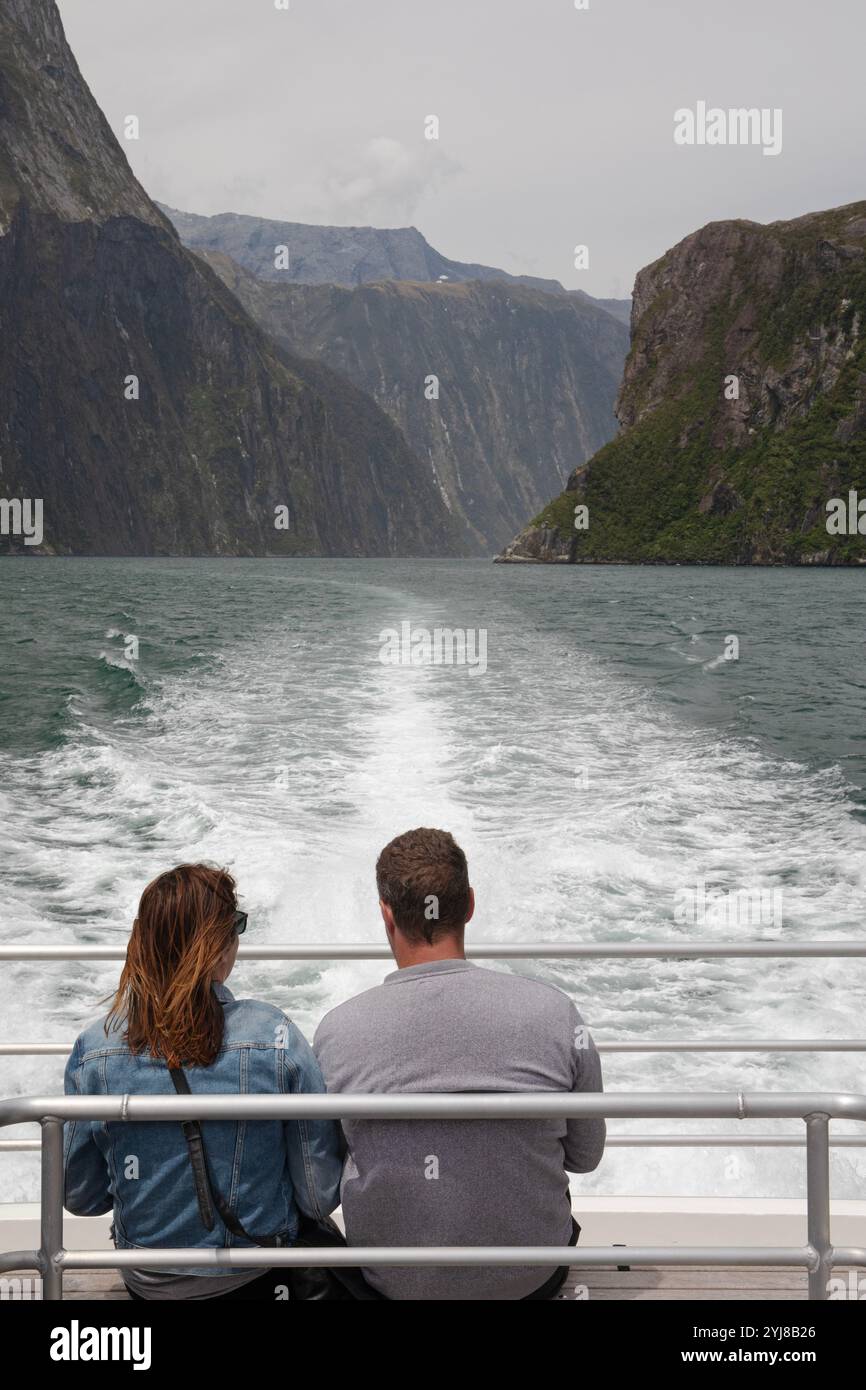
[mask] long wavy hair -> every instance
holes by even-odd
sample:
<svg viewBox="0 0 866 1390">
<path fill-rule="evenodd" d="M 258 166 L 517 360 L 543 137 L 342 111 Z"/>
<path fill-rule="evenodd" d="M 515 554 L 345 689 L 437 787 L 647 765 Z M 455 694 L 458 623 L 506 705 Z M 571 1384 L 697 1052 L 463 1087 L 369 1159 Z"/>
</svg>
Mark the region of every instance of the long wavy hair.
<svg viewBox="0 0 866 1390">
<path fill-rule="evenodd" d="M 224 1023 L 223 1009 L 211 986 L 222 955 L 232 943 L 237 902 L 235 881 L 227 871 L 200 864 L 182 865 L 160 875 L 143 891 L 127 950 L 126 961 L 106 1024 L 106 1030 L 114 1021 L 125 1025 L 125 1039 L 131 1052 L 164 1060 L 169 1067 L 212 1065 L 221 1047 Z"/>
</svg>

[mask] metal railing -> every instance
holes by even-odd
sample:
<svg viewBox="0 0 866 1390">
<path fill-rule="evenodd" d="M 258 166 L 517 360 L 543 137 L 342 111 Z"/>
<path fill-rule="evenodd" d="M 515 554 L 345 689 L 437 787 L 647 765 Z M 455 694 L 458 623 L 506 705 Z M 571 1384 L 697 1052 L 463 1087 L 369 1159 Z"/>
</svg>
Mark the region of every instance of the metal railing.
<svg viewBox="0 0 866 1390">
<path fill-rule="evenodd" d="M 597 959 L 812 958 L 866 958 L 866 943 L 859 941 L 810 941 L 789 943 L 780 941 L 734 942 L 622 942 L 616 943 L 506 942 L 467 943 L 466 953 L 469 958 L 504 959 Z M 241 945 L 237 958 L 245 960 L 393 960 L 388 944 L 332 941 L 326 942 Z M 126 960 L 126 945 L 33 945 L 25 943 L 0 944 L 0 961 Z"/>
<path fill-rule="evenodd" d="M 763 959 L 866 958 L 866 942 L 849 941 L 788 943 L 773 941 L 753 942 L 661 942 L 600 944 L 483 942 L 467 946 L 467 957 L 480 959 Z M 836 1039 L 654 1039 L 634 1041 L 594 1039 L 600 1053 L 769 1053 L 866 1052 L 866 1038 Z M 240 946 L 238 960 L 270 961 L 393 960 L 390 950 L 386 944 L 334 942 Z M 0 946 L 0 961 L 63 961 L 126 960 L 126 945 L 36 945 L 12 943 Z M 69 1055 L 72 1043 L 0 1043 L 0 1057 Z"/>
<path fill-rule="evenodd" d="M 604 943 L 600 944 L 483 942 L 468 946 L 467 956 L 482 959 L 621 959 L 866 958 L 866 943 L 847 941 L 789 943 L 774 941 L 746 942 L 684 942 Z M 606 1040 L 595 1037 L 597 1049 L 604 1054 L 694 1053 L 771 1054 L 866 1052 L 866 1038 L 838 1039 L 654 1039 L 638 1041 Z M 262 961 L 392 960 L 390 949 L 382 943 L 316 942 L 240 946 L 238 959 Z M 804 1147 L 805 1140 L 783 1135 L 736 1136 L 705 1135 L 700 1136 L 619 1134 L 608 1136 L 608 1147 Z M 125 960 L 126 945 L 39 945 L 11 943 L 0 945 L 0 962 Z M 0 1057 L 69 1056 L 73 1044 L 66 1042 L 0 1043 Z M 42 1146 L 38 1140 L 0 1140 L 0 1152 L 38 1152 Z M 843 1135 L 831 1138 L 831 1147 L 866 1147 L 866 1137 Z"/>
<path fill-rule="evenodd" d="M 574 1248 L 450 1248 L 276 1251 L 238 1250 L 117 1252 L 113 1255 L 62 1249 L 62 1121 L 68 1118 L 121 1119 L 366 1117 L 371 1118 L 519 1118 L 548 1116 L 626 1118 L 796 1118 L 806 1122 L 806 1139 L 790 1135 L 624 1134 L 608 1136 L 609 1147 L 806 1147 L 807 1156 L 807 1246 L 800 1248 L 629 1248 L 628 1259 L 633 1264 L 779 1264 L 809 1269 L 809 1298 L 827 1298 L 825 1274 L 836 1264 L 866 1265 L 866 1252 L 853 1247 L 834 1251 L 829 1243 L 829 1147 L 866 1147 L 866 1137 L 848 1134 L 829 1137 L 829 1118 L 866 1119 L 866 1096 L 799 1092 L 790 1095 L 735 1093 L 672 1095 L 430 1097 L 426 1096 L 212 1097 L 122 1097 L 11 1100 L 0 1104 L 0 1125 L 40 1122 L 44 1140 L 0 1140 L 0 1151 L 42 1151 L 42 1221 L 40 1250 L 0 1256 L 0 1270 L 39 1268 L 48 1298 L 61 1297 L 64 1269 L 155 1267 L 210 1264 L 249 1267 L 302 1264 L 364 1265 L 615 1264 L 623 1260 L 621 1247 L 584 1249 L 576 1261 Z M 743 959 L 866 958 L 866 943 L 851 941 L 786 943 L 762 942 L 663 942 L 594 944 L 487 942 L 471 945 L 466 955 L 480 959 Z M 866 1051 L 866 1039 L 756 1039 L 596 1041 L 600 1052 L 621 1053 L 681 1052 L 774 1053 Z M 241 946 L 240 960 L 391 960 L 386 944 L 336 942 Z M 125 960 L 126 945 L 46 946 L 19 943 L 0 945 L 0 961 Z M 72 1046 L 65 1043 L 0 1043 L 0 1056 L 67 1055 Z"/>
<path fill-rule="evenodd" d="M 611 1265 L 728 1265 L 802 1268 L 807 1271 L 809 1299 L 827 1300 L 832 1270 L 838 1266 L 866 1268 L 866 1247 L 834 1247 L 831 1242 L 829 1148 L 829 1122 L 835 1118 L 866 1122 L 866 1095 L 839 1093 L 734 1093 L 580 1095 L 543 1093 L 452 1095 L 139 1096 L 35 1097 L 0 1101 L 0 1127 L 37 1121 L 42 1127 L 40 1249 L 0 1253 L 0 1272 L 38 1270 L 46 1300 L 62 1300 L 64 1273 L 69 1270 L 226 1267 L 267 1269 L 297 1266 L 417 1267 L 517 1265 L 597 1267 Z M 282 1248 L 174 1248 L 101 1251 L 65 1250 L 63 1242 L 63 1122 L 71 1120 L 142 1122 L 193 1120 L 408 1119 L 514 1120 L 516 1119 L 659 1118 L 800 1119 L 806 1125 L 806 1244 L 798 1247 L 737 1246 L 689 1247 L 614 1246 L 585 1248 L 537 1246 Z"/>
</svg>

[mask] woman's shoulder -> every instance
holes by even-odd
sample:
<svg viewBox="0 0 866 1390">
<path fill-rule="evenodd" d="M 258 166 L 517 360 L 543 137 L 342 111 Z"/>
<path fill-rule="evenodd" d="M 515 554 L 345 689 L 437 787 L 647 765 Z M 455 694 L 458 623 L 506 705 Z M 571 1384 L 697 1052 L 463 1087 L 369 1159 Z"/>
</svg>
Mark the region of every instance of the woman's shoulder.
<svg viewBox="0 0 866 1390">
<path fill-rule="evenodd" d="M 104 1016 L 93 1021 L 82 1029 L 77 1038 L 73 1050 L 72 1057 L 80 1062 L 89 1056 L 109 1052 L 127 1050 L 124 1035 L 124 1027 L 122 1021 Z"/>
<path fill-rule="evenodd" d="M 298 1030 L 285 1013 L 278 1007 L 264 1001 L 250 998 L 235 999 L 224 986 L 216 990 L 224 1006 L 225 1022 L 224 1042 L 239 1044 L 246 1042 L 257 1046 L 285 1047 L 288 1038 Z"/>
</svg>

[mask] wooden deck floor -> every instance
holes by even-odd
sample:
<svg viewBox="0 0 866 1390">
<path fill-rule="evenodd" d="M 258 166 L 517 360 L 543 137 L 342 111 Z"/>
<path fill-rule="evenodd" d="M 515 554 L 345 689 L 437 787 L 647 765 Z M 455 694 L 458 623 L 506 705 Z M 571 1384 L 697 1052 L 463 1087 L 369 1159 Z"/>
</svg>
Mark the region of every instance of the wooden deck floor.
<svg viewBox="0 0 866 1390">
<path fill-rule="evenodd" d="M 628 1270 L 597 1268 L 583 1269 L 573 1268 L 560 1295 L 561 1298 L 588 1297 L 589 1301 L 611 1300 L 652 1301 L 806 1300 L 808 1296 L 806 1271 L 771 1267 L 707 1266 L 658 1267 L 647 1266 Z M 847 1272 L 840 1269 L 833 1274 L 847 1276 Z M 577 1294 L 581 1286 L 588 1293 Z"/>
<path fill-rule="evenodd" d="M 686 1266 L 674 1268 L 649 1266 L 640 1269 L 622 1270 L 612 1268 L 573 1269 L 559 1297 L 564 1300 L 586 1298 L 590 1301 L 700 1301 L 805 1300 L 807 1296 L 806 1274 L 802 1271 L 769 1267 L 754 1268 Z M 110 1300 L 129 1301 L 120 1276 L 113 1270 L 89 1272 L 70 1272 L 64 1278 L 64 1298 L 71 1301 Z M 847 1271 L 839 1268 L 833 1274 L 847 1278 Z"/>
</svg>

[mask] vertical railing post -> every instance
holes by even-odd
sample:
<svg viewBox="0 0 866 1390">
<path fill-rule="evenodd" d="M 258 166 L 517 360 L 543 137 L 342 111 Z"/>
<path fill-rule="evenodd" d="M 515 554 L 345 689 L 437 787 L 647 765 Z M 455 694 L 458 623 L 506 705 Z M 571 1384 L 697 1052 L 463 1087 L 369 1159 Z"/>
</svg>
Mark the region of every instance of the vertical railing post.
<svg viewBox="0 0 866 1390">
<path fill-rule="evenodd" d="M 809 1300 L 825 1300 L 829 1298 L 829 1283 L 832 1272 L 832 1253 L 830 1223 L 829 1119 L 828 1115 L 813 1114 L 806 1116 L 807 1168 L 807 1224 L 808 1242 L 817 1255 L 816 1265 L 809 1270 Z"/>
<path fill-rule="evenodd" d="M 63 1206 L 64 1184 L 63 1143 L 63 1121 L 46 1116 L 41 1122 L 42 1134 L 41 1167 L 41 1223 L 40 1256 L 44 1300 L 63 1300 L 63 1272 L 57 1260 L 63 1249 Z"/>
</svg>

